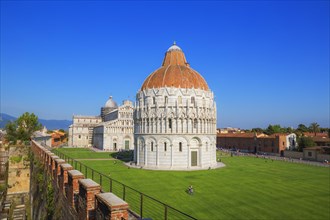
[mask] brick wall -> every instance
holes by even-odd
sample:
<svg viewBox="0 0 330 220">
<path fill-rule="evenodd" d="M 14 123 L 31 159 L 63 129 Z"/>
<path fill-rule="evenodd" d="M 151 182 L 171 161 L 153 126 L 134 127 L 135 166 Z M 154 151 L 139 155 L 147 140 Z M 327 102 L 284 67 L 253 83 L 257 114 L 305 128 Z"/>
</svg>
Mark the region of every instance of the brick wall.
<svg viewBox="0 0 330 220">
<path fill-rule="evenodd" d="M 110 193 L 101 193 L 101 188 L 99 184 L 90 179 L 85 179 L 83 174 L 77 170 L 73 170 L 73 168 L 70 164 L 66 164 L 65 161 L 59 158 L 36 142 L 32 141 L 31 149 L 34 155 L 34 159 L 39 161 L 47 178 L 53 180 L 54 196 L 56 207 L 62 207 L 57 212 L 56 218 L 63 219 L 77 219 L 81 220 L 104 219 L 113 219 L 128 220 L 128 211 L 129 205 L 114 194 Z M 41 208 L 39 204 L 37 208 L 33 202 L 32 207 L 32 211 L 34 210 L 40 212 Z M 34 190 L 33 194 L 36 198 L 38 190 Z M 33 216 L 39 216 L 41 215 L 35 214 Z M 31 174 L 31 179 L 34 177 Z"/>
</svg>

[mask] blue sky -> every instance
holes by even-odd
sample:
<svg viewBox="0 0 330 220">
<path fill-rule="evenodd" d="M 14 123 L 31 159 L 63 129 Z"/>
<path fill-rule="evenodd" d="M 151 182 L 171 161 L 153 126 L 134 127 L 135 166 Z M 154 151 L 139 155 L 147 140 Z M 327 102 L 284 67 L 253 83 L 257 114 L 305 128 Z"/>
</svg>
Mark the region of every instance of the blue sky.
<svg viewBox="0 0 330 220">
<path fill-rule="evenodd" d="M 329 1 L 180 1 L 139 2 L 129 1 L 122 2 L 94 1 L 1 1 L 1 106 L 0 111 L 17 117 L 26 111 L 33 112 L 43 119 L 71 119 L 73 114 L 90 115 L 97 115 L 111 94 L 119 104 L 124 99 L 135 100 L 135 96 L 146 77 L 161 65 L 166 50 L 175 41 L 182 48 L 190 65 L 204 77 L 215 94 L 218 110 L 218 127 L 230 126 L 243 128 L 266 127 L 270 124 L 278 124 L 296 127 L 300 122 L 308 125 L 312 122 L 318 122 L 322 127 L 329 126 Z"/>
</svg>

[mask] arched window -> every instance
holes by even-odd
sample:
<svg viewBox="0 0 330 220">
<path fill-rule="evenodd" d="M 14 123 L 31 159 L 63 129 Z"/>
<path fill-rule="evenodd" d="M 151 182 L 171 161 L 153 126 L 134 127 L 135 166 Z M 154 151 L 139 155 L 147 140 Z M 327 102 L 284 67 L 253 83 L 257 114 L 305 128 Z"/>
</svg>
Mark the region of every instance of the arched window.
<svg viewBox="0 0 330 220">
<path fill-rule="evenodd" d="M 169 129 L 172 129 L 172 119 L 169 119 Z"/>
<path fill-rule="evenodd" d="M 182 142 L 179 142 L 179 151 L 182 152 Z"/>
<path fill-rule="evenodd" d="M 206 151 L 208 151 L 208 143 L 206 141 Z"/>
<path fill-rule="evenodd" d="M 178 104 L 181 105 L 182 103 L 182 97 L 180 96 L 178 96 Z"/>
<path fill-rule="evenodd" d="M 165 104 L 168 104 L 168 98 L 169 97 L 165 96 Z"/>
<path fill-rule="evenodd" d="M 155 104 L 156 103 L 155 98 L 154 96 L 153 98 L 153 104 Z"/>
<path fill-rule="evenodd" d="M 195 97 L 191 97 L 191 104 L 195 104 Z"/>
<path fill-rule="evenodd" d="M 151 151 L 153 151 L 153 142 L 151 142 Z"/>
<path fill-rule="evenodd" d="M 164 146 L 164 151 L 167 151 L 167 143 L 165 141 Z"/>
<path fill-rule="evenodd" d="M 194 129 L 197 129 L 197 122 L 198 124 L 197 119 L 194 119 L 194 123 L 193 127 L 194 125 Z"/>
</svg>

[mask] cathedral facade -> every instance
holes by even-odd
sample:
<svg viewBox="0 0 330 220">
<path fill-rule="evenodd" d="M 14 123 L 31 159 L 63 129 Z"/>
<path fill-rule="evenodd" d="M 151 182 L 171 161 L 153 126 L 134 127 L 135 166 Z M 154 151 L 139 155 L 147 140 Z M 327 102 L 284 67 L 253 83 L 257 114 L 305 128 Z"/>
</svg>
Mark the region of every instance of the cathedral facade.
<svg viewBox="0 0 330 220">
<path fill-rule="evenodd" d="M 133 111 L 133 104 L 131 101 L 125 100 L 121 106 L 118 106 L 116 102 L 110 97 L 105 106 L 101 108 L 101 112 L 100 116 L 73 116 L 73 124 L 69 128 L 69 136 L 68 145 L 72 147 L 94 147 L 104 151 L 134 150 Z"/>
<path fill-rule="evenodd" d="M 135 143 L 134 158 L 137 165 L 145 168 L 160 169 L 205 169 L 217 166 L 216 157 L 216 104 L 214 100 L 214 95 L 201 75 L 190 67 L 181 48 L 174 44 L 167 51 L 161 67 L 149 75 L 145 80 L 141 88 L 136 95 L 136 106 L 134 116 Z"/>
</svg>

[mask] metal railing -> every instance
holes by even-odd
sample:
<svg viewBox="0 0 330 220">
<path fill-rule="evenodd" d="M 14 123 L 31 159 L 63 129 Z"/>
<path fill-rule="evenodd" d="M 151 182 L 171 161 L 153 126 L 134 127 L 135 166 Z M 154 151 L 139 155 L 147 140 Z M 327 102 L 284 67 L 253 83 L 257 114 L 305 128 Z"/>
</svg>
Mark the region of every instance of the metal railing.
<svg viewBox="0 0 330 220">
<path fill-rule="evenodd" d="M 145 194 L 112 178 L 103 174 L 92 168 L 87 166 L 81 162 L 76 159 L 72 158 L 65 154 L 56 150 L 55 149 L 54 153 L 61 158 L 72 165 L 74 169 L 78 170 L 84 174 L 85 178 L 89 178 L 100 184 L 104 192 L 111 192 L 126 201 L 130 205 L 130 210 L 137 215 L 141 219 L 163 219 L 168 220 L 197 219 L 152 197 Z"/>
</svg>

